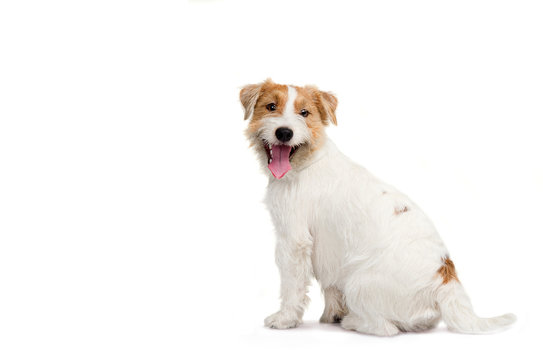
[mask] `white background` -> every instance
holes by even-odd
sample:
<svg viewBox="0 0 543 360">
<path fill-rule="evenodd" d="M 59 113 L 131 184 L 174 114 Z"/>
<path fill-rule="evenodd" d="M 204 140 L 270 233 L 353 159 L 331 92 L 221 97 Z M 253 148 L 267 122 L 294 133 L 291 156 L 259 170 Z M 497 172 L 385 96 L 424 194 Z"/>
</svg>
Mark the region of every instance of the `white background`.
<svg viewBox="0 0 543 360">
<path fill-rule="evenodd" d="M 543 9 L 540 1 L 267 1 L 169 1 L 4 1 L 0 3 L 0 359 L 47 359 L 338 358 L 541 358 L 542 283 L 543 150 L 541 124 L 543 117 Z M 449 333 L 443 326 L 429 333 L 402 335 L 384 340 L 317 323 L 324 303 L 316 285 L 311 290 L 312 301 L 301 328 L 285 331 L 264 329 L 263 318 L 278 309 L 278 286 L 272 225 L 262 203 L 266 181 L 247 145 L 238 94 L 242 85 L 270 78 L 281 83 L 314 84 L 339 96 L 338 127 L 328 131 L 340 149 L 381 178 L 407 193 L 432 217 L 447 245 L 478 313 L 487 317 L 513 311 L 520 319 L 511 329 L 494 335 L 472 336 Z"/>
</svg>

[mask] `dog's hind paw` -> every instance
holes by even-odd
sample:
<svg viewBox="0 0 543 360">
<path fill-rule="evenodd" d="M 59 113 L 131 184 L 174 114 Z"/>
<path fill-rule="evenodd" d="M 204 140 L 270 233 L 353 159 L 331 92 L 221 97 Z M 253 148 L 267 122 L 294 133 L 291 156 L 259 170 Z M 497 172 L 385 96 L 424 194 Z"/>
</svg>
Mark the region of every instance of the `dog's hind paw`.
<svg viewBox="0 0 543 360">
<path fill-rule="evenodd" d="M 321 323 L 341 323 L 341 322 L 343 318 L 343 314 L 336 314 L 329 312 L 324 312 L 321 317 L 320 320 Z"/>
<path fill-rule="evenodd" d="M 400 332 L 398 328 L 391 322 L 380 317 L 370 318 L 362 318 L 351 313 L 342 320 L 341 326 L 348 330 L 354 330 L 363 333 L 372 335 L 383 336 L 392 336 L 396 335 Z"/>
<path fill-rule="evenodd" d="M 301 322 L 301 321 L 296 314 L 284 311 L 279 311 L 267 317 L 264 322 L 267 327 L 275 329 L 283 329 L 294 328 L 298 326 Z"/>
</svg>

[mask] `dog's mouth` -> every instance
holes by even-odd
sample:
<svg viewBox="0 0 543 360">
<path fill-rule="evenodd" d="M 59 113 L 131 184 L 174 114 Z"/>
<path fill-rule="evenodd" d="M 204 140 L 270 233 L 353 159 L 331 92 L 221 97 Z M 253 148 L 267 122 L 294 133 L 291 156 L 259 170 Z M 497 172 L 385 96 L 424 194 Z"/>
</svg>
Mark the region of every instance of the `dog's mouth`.
<svg viewBox="0 0 543 360">
<path fill-rule="evenodd" d="M 290 146 L 286 145 L 270 145 L 263 141 L 263 146 L 266 152 L 268 159 L 268 167 L 272 173 L 273 176 L 278 179 L 282 178 L 289 170 L 291 170 L 290 160 L 297 150 L 301 145 Z"/>
</svg>

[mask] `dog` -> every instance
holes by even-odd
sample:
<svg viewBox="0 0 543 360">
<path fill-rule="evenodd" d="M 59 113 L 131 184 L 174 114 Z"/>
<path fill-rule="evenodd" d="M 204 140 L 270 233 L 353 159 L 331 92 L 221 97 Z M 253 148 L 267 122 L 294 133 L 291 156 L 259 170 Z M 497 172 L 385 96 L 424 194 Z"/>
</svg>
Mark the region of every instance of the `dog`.
<svg viewBox="0 0 543 360">
<path fill-rule="evenodd" d="M 277 84 L 270 79 L 243 87 L 240 92 L 240 99 L 248 125 L 246 135 L 269 179 L 265 203 L 270 212 L 277 236 L 276 258 L 281 280 L 281 309 L 265 319 L 265 326 L 276 329 L 294 328 L 300 324 L 308 301 L 307 290 L 313 275 L 321 285 L 325 300 L 325 307 L 320 321 L 324 323 L 340 323 L 343 328 L 373 335 L 390 336 L 409 331 L 424 331 L 435 327 L 442 318 L 450 330 L 465 333 L 486 333 L 508 326 L 516 320 L 513 313 L 491 318 L 480 318 L 474 312 L 469 299 L 457 276 L 454 265 L 445 246 L 433 224 L 418 206 L 396 189 L 380 180 L 342 154 L 326 134 L 325 129 L 330 123 L 337 124 L 335 111 L 338 103 L 336 96 L 312 86 L 294 86 Z"/>
</svg>

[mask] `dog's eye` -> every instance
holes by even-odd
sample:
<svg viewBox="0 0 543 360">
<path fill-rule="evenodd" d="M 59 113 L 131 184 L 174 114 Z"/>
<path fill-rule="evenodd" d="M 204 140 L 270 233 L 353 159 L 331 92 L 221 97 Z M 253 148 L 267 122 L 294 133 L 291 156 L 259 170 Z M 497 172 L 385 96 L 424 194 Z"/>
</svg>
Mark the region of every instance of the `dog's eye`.
<svg viewBox="0 0 543 360">
<path fill-rule="evenodd" d="M 276 104 L 274 103 L 270 103 L 266 105 L 266 109 L 269 111 L 275 111 L 276 109 Z"/>
<path fill-rule="evenodd" d="M 310 113 L 306 109 L 302 109 L 300 112 L 300 115 L 304 116 L 302 117 L 307 117 Z"/>
</svg>

